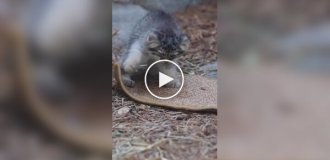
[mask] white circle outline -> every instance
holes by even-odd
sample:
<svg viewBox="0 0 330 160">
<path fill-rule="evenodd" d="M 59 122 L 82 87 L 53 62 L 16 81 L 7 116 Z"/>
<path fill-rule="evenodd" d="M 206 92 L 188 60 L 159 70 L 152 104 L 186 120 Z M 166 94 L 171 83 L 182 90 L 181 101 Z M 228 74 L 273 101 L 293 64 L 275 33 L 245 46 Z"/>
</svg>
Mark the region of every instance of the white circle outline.
<svg viewBox="0 0 330 160">
<path fill-rule="evenodd" d="M 164 100 L 170 99 L 177 95 L 178 94 L 179 94 L 183 87 L 184 81 L 184 75 L 181 68 L 180 69 L 179 65 L 172 61 L 168 60 L 159 60 L 157 61 L 156 61 L 149 66 L 145 73 L 144 79 L 145 85 L 149 93 L 156 98 Z M 160 62 L 168 62 L 174 64 L 180 71 L 182 79 L 181 85 L 179 89 L 174 95 L 167 97 L 162 97 L 158 96 L 151 92 L 147 84 L 147 74 L 149 71 L 151 67 Z"/>
</svg>

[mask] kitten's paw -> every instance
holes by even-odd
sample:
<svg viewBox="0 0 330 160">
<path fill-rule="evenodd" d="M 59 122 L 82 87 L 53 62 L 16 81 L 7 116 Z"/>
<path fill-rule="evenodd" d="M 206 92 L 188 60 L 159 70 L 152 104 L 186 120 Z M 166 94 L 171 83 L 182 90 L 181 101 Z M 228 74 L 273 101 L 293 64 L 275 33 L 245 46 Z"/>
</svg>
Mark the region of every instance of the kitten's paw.
<svg viewBox="0 0 330 160">
<path fill-rule="evenodd" d="M 173 88 L 179 88 L 181 85 L 181 81 L 179 80 L 174 80 L 165 85 L 166 87 Z"/>
<path fill-rule="evenodd" d="M 123 82 L 127 87 L 134 87 L 135 85 L 135 81 L 130 78 L 126 77 L 124 77 Z"/>
</svg>

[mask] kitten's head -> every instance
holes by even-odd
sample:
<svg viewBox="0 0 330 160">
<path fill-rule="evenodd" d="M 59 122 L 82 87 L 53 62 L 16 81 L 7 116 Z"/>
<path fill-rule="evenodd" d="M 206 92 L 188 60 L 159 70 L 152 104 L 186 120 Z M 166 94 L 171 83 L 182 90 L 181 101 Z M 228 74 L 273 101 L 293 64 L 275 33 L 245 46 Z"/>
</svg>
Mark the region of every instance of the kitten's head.
<svg viewBox="0 0 330 160">
<path fill-rule="evenodd" d="M 160 57 L 160 59 L 167 59 L 172 60 L 180 56 L 189 48 L 190 42 L 187 36 L 183 34 L 173 33 L 175 32 L 169 31 L 165 31 L 161 32 L 150 32 L 147 37 L 146 43 L 147 48 L 147 52 L 151 54 L 152 55 Z"/>
</svg>

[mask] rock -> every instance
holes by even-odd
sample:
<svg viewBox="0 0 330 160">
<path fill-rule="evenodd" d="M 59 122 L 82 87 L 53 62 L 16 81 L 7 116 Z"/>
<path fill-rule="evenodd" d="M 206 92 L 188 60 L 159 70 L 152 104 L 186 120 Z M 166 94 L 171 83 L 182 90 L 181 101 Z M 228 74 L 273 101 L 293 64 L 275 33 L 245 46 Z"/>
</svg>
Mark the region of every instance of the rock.
<svg viewBox="0 0 330 160">
<path fill-rule="evenodd" d="M 120 108 L 117 112 L 117 113 L 119 116 L 123 116 L 127 114 L 130 110 L 130 108 L 128 107 L 124 107 Z"/>
</svg>

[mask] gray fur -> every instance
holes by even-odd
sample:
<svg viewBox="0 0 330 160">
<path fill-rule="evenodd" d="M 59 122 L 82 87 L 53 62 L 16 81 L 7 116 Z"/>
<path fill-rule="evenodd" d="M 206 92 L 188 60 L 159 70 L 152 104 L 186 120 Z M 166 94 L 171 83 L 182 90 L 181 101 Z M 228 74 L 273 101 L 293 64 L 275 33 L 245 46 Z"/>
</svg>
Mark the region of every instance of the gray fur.
<svg viewBox="0 0 330 160">
<path fill-rule="evenodd" d="M 131 87 L 134 86 L 134 82 L 130 77 L 136 74 L 143 73 L 148 66 L 152 63 L 160 59 L 167 59 L 172 60 L 178 57 L 188 48 L 189 44 L 188 38 L 184 35 L 180 29 L 172 16 L 162 11 L 150 11 L 147 15 L 142 18 L 135 26 L 132 31 L 130 37 L 127 50 L 124 54 L 121 61 L 121 67 L 124 73 L 124 82 L 126 85 Z M 167 67 L 159 67 L 160 71 L 171 74 L 176 77 L 175 69 Z M 173 82 L 175 83 L 174 87 L 178 87 L 177 82 Z"/>
</svg>

